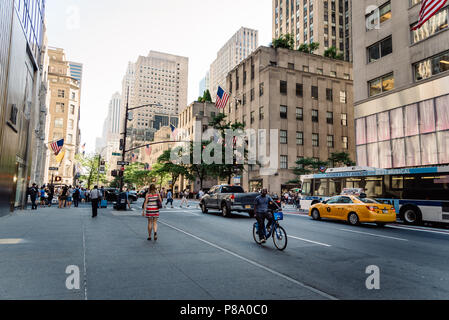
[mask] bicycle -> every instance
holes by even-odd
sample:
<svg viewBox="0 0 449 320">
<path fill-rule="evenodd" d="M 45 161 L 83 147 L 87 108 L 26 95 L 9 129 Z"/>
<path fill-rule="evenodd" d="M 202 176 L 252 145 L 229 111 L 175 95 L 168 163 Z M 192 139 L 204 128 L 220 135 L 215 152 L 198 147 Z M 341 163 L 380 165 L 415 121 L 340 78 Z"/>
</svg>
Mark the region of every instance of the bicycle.
<svg viewBox="0 0 449 320">
<path fill-rule="evenodd" d="M 274 219 L 270 226 L 270 232 L 268 233 L 266 232 L 266 228 L 264 228 L 265 237 L 267 240 L 271 237 L 273 237 L 273 242 L 276 248 L 281 251 L 285 250 L 288 241 L 287 234 L 284 228 L 279 225 L 279 221 L 283 220 L 283 212 L 279 211 L 274 211 L 273 214 Z M 259 240 L 258 231 L 258 221 L 253 226 L 253 237 L 256 243 L 260 245 L 263 243 Z"/>
</svg>

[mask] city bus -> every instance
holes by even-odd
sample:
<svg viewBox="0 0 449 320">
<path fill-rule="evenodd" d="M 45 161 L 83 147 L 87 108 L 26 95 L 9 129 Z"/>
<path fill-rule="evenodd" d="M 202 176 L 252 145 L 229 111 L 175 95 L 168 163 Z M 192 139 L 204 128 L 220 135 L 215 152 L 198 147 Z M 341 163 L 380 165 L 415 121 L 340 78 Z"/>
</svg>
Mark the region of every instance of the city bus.
<svg viewBox="0 0 449 320">
<path fill-rule="evenodd" d="M 406 224 L 419 225 L 424 222 L 449 223 L 449 166 L 443 167 L 430 167 L 399 169 L 381 169 L 366 167 L 351 167 L 327 169 L 325 173 L 301 176 L 302 187 L 301 200 L 301 208 L 307 210 L 316 203 L 324 201 L 331 197 L 344 193 L 348 190 L 359 190 L 368 197 L 383 203 L 394 205 L 399 218 Z"/>
</svg>

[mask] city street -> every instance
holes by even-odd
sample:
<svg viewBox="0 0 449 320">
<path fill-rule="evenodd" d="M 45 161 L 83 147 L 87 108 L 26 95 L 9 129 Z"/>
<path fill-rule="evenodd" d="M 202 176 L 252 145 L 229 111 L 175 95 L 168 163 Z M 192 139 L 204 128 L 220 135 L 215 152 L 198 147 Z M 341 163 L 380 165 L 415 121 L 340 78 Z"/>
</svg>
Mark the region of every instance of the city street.
<svg viewBox="0 0 449 320">
<path fill-rule="evenodd" d="M 449 277 L 447 271 L 449 251 L 449 230 L 392 226 L 381 229 L 372 224 L 353 228 L 345 223 L 325 221 L 317 222 L 288 208 L 282 225 L 289 235 L 287 249 L 283 252 L 276 250 L 270 238 L 264 246 L 257 245 L 252 238 L 252 226 L 255 220 L 237 213 L 230 218 L 224 218 L 217 212 L 202 213 L 192 200 L 190 208 L 180 209 L 176 200 L 174 209 L 162 209 L 157 241 L 147 241 L 147 221 L 141 215 L 142 198 L 133 207 L 133 211 L 121 212 L 113 211 L 111 205 L 106 209 L 100 209 L 98 219 L 92 219 L 90 207 L 86 205 L 70 209 L 40 208 L 36 211 L 18 211 L 11 215 L 0 218 L 0 299 L 64 299 L 95 300 L 99 299 L 224 300 L 247 299 L 251 300 L 368 299 L 380 300 L 401 299 L 449 299 Z M 71 290 L 66 288 L 67 266 L 77 266 L 80 272 L 80 289 Z M 368 290 L 366 286 L 368 265 L 380 268 L 380 289 Z"/>
</svg>

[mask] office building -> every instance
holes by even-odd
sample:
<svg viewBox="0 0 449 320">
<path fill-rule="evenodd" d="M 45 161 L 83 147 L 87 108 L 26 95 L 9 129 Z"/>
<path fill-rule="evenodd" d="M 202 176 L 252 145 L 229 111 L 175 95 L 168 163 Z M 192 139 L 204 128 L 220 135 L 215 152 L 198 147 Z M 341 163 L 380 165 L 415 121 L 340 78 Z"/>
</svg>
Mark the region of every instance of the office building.
<svg viewBox="0 0 449 320">
<path fill-rule="evenodd" d="M 252 163 L 248 166 L 240 180 L 245 190 L 257 190 L 264 187 L 278 194 L 294 187 L 289 182 L 297 178 L 292 169 L 300 158 L 313 158 L 325 161 L 335 152 L 346 152 L 354 161 L 355 151 L 353 95 L 352 64 L 348 62 L 326 58 L 316 55 L 280 48 L 260 47 L 228 74 L 227 81 L 231 94 L 225 113 L 231 123 L 239 122 L 245 124 L 245 128 L 257 130 L 248 140 L 257 145 L 257 155 L 266 155 L 259 147 L 265 145 L 273 162 L 269 164 L 273 169 L 269 175 L 265 174 L 267 167 Z M 279 141 L 271 141 L 270 130 L 276 130 Z M 270 147 L 273 142 L 279 146 L 277 155 L 272 153 Z M 260 135 L 258 129 L 265 129 L 267 134 L 266 138 Z"/>
<path fill-rule="evenodd" d="M 208 71 L 205 76 L 200 82 L 199 87 L 199 97 L 201 97 L 203 96 L 205 91 L 207 90 L 211 90 L 209 89 L 210 85 L 210 72 Z"/>
<path fill-rule="evenodd" d="M 358 41 L 354 43 L 354 82 L 357 161 L 360 166 L 387 168 L 400 168 L 422 166 L 449 165 L 449 49 L 448 4 L 416 31 L 411 31 L 411 27 L 417 22 L 421 6 L 419 0 L 407 1 L 384 1 L 353 1 L 353 24 L 363 26 L 353 30 L 354 36 Z M 374 4 L 376 9 L 366 16 L 366 6 Z"/>
<path fill-rule="evenodd" d="M 343 53 L 345 61 L 352 61 L 352 41 L 351 6 L 352 0 L 272 0 L 273 11 L 272 22 L 272 37 L 277 38 L 285 34 L 292 34 L 294 37 L 296 50 L 302 44 L 316 42 L 320 44 L 319 48 L 315 53 L 321 55 L 330 47 L 335 47 L 339 52 Z M 363 3 L 366 1 L 357 1 Z"/>
<path fill-rule="evenodd" d="M 219 86 L 226 90 L 226 77 L 229 71 L 231 70 L 244 59 L 252 53 L 258 46 L 258 31 L 248 28 L 242 27 L 233 35 L 219 51 L 215 60 L 210 67 L 210 80 L 209 87 L 212 98 L 214 100 Z"/>
<path fill-rule="evenodd" d="M 0 216 L 6 215 L 15 208 L 24 206 L 27 200 L 26 191 L 32 175 L 37 176 L 31 172 L 42 166 L 33 166 L 33 156 L 38 156 L 42 154 L 42 144 L 43 126 L 45 115 L 45 91 L 42 97 L 40 87 L 45 78 L 44 71 L 41 67 L 45 50 L 43 43 L 44 38 L 45 0 L 2 0 L 0 14 L 0 157 Z M 40 151 L 36 150 L 40 145 Z"/>
<path fill-rule="evenodd" d="M 77 183 L 76 178 L 77 168 L 75 164 L 75 157 L 79 151 L 80 129 L 79 130 L 81 92 L 79 82 L 70 76 L 70 67 L 66 57 L 65 50 L 60 48 L 49 48 L 48 53 L 50 59 L 48 76 L 49 78 L 50 97 L 49 118 L 50 123 L 49 130 L 48 143 L 64 139 L 64 146 L 60 153 L 66 153 L 61 162 L 56 158 L 52 150 L 48 150 L 47 155 L 49 158 L 49 166 L 47 174 L 47 182 L 50 184 L 55 176 L 61 177 L 61 184 L 74 185 Z M 58 168 L 58 171 L 49 170 L 49 167 Z"/>
<path fill-rule="evenodd" d="M 78 81 L 80 85 L 80 88 L 82 85 L 83 68 L 83 64 L 75 62 L 69 61 L 69 68 L 70 76 Z"/>
</svg>

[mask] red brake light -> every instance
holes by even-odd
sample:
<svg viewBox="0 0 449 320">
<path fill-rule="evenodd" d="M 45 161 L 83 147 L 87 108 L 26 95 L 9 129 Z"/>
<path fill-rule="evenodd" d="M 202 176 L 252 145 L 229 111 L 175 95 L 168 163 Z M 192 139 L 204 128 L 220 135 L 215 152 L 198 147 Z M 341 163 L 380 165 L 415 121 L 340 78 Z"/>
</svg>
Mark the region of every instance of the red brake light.
<svg viewBox="0 0 449 320">
<path fill-rule="evenodd" d="M 372 206 L 367 206 L 368 210 L 375 212 L 377 209 L 378 211 L 378 207 Z"/>
<path fill-rule="evenodd" d="M 232 199 L 230 200 L 235 200 L 235 195 L 233 193 L 230 198 Z"/>
</svg>

